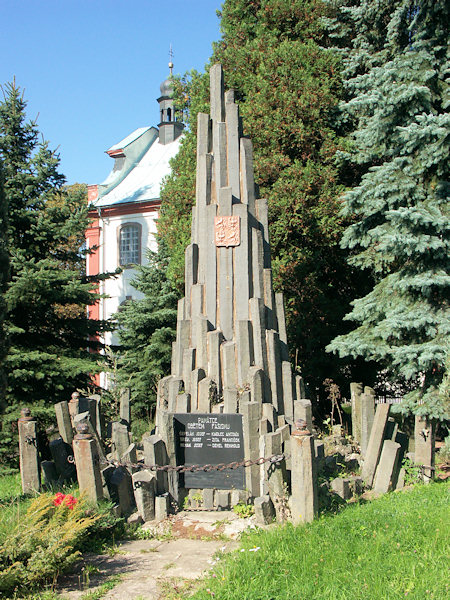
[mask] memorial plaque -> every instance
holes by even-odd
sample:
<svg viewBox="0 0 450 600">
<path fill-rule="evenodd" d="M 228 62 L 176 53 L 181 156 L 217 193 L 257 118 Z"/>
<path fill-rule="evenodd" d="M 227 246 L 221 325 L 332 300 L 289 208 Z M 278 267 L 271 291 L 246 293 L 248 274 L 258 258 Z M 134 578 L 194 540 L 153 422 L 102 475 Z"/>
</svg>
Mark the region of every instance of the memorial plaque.
<svg viewBox="0 0 450 600">
<path fill-rule="evenodd" d="M 231 463 L 235 461 L 239 462 L 244 460 L 244 452 L 242 415 L 236 414 L 208 414 L 188 413 L 188 414 L 174 414 L 174 426 L 177 464 L 196 465 Z M 245 489 L 245 476 L 243 466 L 237 469 L 205 472 L 201 471 L 184 473 L 184 481 L 181 485 L 188 488 Z"/>
<path fill-rule="evenodd" d="M 215 232 L 214 234 L 215 238 L 215 245 L 220 247 L 221 246 L 227 247 L 232 246 L 240 246 L 240 216 L 220 216 L 214 218 Z"/>
</svg>

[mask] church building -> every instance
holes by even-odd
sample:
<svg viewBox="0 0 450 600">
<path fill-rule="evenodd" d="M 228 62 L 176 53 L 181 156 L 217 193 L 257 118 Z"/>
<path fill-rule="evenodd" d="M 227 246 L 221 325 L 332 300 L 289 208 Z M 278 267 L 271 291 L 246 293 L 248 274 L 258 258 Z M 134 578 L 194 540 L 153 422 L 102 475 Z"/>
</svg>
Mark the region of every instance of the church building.
<svg viewBox="0 0 450 600">
<path fill-rule="evenodd" d="M 183 125 L 175 113 L 172 96 L 172 83 L 170 77 L 160 85 L 161 95 L 157 100 L 160 110 L 160 122 L 158 127 L 139 127 L 124 139 L 110 147 L 106 152 L 114 161 L 112 171 L 103 183 L 88 186 L 88 200 L 90 208 L 91 225 L 86 232 L 86 247 L 95 251 L 87 255 L 87 275 L 94 275 L 122 270 L 118 276 L 101 282 L 98 292 L 107 296 L 89 309 L 89 317 L 93 319 L 108 319 L 118 310 L 121 304 L 130 299 L 139 299 L 142 295 L 130 284 L 135 274 L 135 265 L 145 264 L 147 248 L 156 250 L 156 225 L 160 203 L 160 189 L 163 178 L 170 173 L 170 161 L 178 152 L 182 137 Z M 108 345 L 118 344 L 117 335 L 108 332 L 103 341 Z M 171 76 L 173 65 L 170 61 L 169 66 Z"/>
</svg>

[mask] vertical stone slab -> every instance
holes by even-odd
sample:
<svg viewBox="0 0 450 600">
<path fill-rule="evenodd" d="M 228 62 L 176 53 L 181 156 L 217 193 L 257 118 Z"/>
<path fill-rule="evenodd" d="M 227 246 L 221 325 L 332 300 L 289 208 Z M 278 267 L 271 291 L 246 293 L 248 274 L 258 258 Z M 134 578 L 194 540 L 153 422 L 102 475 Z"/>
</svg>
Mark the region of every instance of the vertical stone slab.
<svg viewBox="0 0 450 600">
<path fill-rule="evenodd" d="M 239 408 L 238 396 L 238 392 L 236 388 L 225 388 L 223 391 L 224 413 L 231 413 L 233 414 L 238 412 Z"/>
<path fill-rule="evenodd" d="M 378 404 L 368 444 L 361 475 L 366 484 L 370 487 L 372 487 L 376 469 L 378 464 L 382 448 L 387 420 L 388 419 L 390 406 L 389 404 Z"/>
<path fill-rule="evenodd" d="M 361 396 L 363 392 L 363 387 L 362 383 L 352 382 L 350 385 L 351 405 L 352 429 L 352 436 L 357 442 L 361 443 Z"/>
<path fill-rule="evenodd" d="M 252 261 L 253 293 L 253 297 L 258 298 L 264 298 L 264 279 L 263 275 L 264 263 L 263 236 L 261 230 L 254 228 L 251 229 L 252 237 Z"/>
<path fill-rule="evenodd" d="M 218 204 L 220 188 L 226 187 L 228 183 L 227 170 L 227 159 L 226 136 L 226 126 L 225 122 L 213 122 L 213 142 L 215 185 L 215 194 L 216 202 Z"/>
<path fill-rule="evenodd" d="M 217 63 L 210 67 L 210 111 L 212 121 L 224 121 L 225 119 L 224 85 L 223 72 L 221 64 Z"/>
<path fill-rule="evenodd" d="M 270 246 L 269 237 L 268 214 L 268 206 L 267 199 L 257 199 L 256 202 L 257 217 L 260 223 L 260 227 L 263 235 L 264 266 L 264 268 L 271 268 L 271 263 Z"/>
<path fill-rule="evenodd" d="M 109 482 L 109 487 L 111 499 L 119 508 L 121 515 L 126 517 L 130 515 L 134 506 L 134 496 L 131 475 L 125 467 L 117 467 L 111 475 Z"/>
<path fill-rule="evenodd" d="M 31 415 L 31 411 L 27 408 L 21 409 L 21 416 L 18 421 L 19 447 L 20 467 L 22 490 L 24 494 L 39 492 L 40 488 L 40 471 L 39 458 L 37 444 L 37 422 Z"/>
<path fill-rule="evenodd" d="M 299 420 L 304 421 L 306 425 L 306 429 L 310 432 L 312 432 L 312 404 L 310 400 L 306 399 L 303 399 L 294 401 L 294 421 L 296 422 Z"/>
<path fill-rule="evenodd" d="M 131 422 L 130 401 L 130 388 L 124 388 L 120 390 L 120 407 L 119 412 L 120 420 L 126 422 L 129 426 Z"/>
<path fill-rule="evenodd" d="M 247 320 L 249 317 L 249 310 L 248 301 L 253 295 L 252 282 L 253 284 L 252 269 L 252 249 L 251 245 L 252 241 L 251 233 L 251 229 L 249 225 L 249 209 L 247 205 L 243 204 L 235 204 L 233 207 L 233 215 L 240 217 L 240 245 L 233 248 L 234 258 L 234 267 L 233 271 L 234 275 L 234 301 L 236 320 Z"/>
<path fill-rule="evenodd" d="M 204 285 L 200 284 L 194 284 L 191 289 L 191 319 L 199 316 L 204 315 Z"/>
<path fill-rule="evenodd" d="M 61 437 L 66 444 L 72 444 L 73 438 L 72 422 L 71 421 L 69 409 L 67 401 L 63 401 L 55 404 L 55 410 L 58 428 Z"/>
<path fill-rule="evenodd" d="M 160 496 L 155 496 L 155 521 L 159 522 L 167 518 L 168 514 L 169 514 L 170 502 L 169 494 L 167 493 Z"/>
<path fill-rule="evenodd" d="M 264 299 L 266 314 L 266 325 L 267 329 L 274 329 L 278 326 L 275 321 L 274 308 L 274 298 L 272 282 L 272 269 L 264 269 L 263 273 L 264 283 Z"/>
<path fill-rule="evenodd" d="M 228 183 L 232 190 L 232 194 L 236 203 L 240 198 L 239 156 L 239 110 L 238 105 L 234 103 L 234 93 L 226 92 L 225 97 L 225 117 L 226 123 L 227 145 Z"/>
<path fill-rule="evenodd" d="M 297 400 L 300 399 L 304 399 L 307 397 L 306 394 L 306 390 L 303 378 L 299 375 L 296 375 L 295 380 L 295 397 Z"/>
<path fill-rule="evenodd" d="M 186 247 L 185 254 L 185 297 L 189 299 L 190 295 L 192 286 L 196 284 L 198 279 L 199 248 L 196 243 L 191 243 Z M 189 307 L 189 303 L 186 303 L 188 309 Z"/>
<path fill-rule="evenodd" d="M 208 322 L 207 316 L 198 316 L 193 319 L 192 326 L 193 332 L 195 332 L 196 361 L 196 368 L 203 368 L 206 372 L 208 363 L 207 344 Z"/>
<path fill-rule="evenodd" d="M 366 453 L 375 414 L 375 399 L 374 395 L 365 393 L 360 396 L 361 424 L 361 437 L 360 442 L 362 455 Z"/>
<path fill-rule="evenodd" d="M 187 393 L 190 393 L 191 376 L 192 372 L 195 368 L 196 364 L 196 350 L 193 348 L 189 348 L 184 350 L 183 355 L 183 369 L 182 376 L 184 384 L 184 388 Z"/>
<path fill-rule="evenodd" d="M 197 368 L 192 372 L 191 381 L 191 412 L 198 412 L 198 389 L 200 381 L 205 378 L 206 374 L 203 368 Z M 173 427 L 172 423 L 170 427 Z"/>
<path fill-rule="evenodd" d="M 249 367 L 248 375 L 247 379 L 250 387 L 250 391 L 252 400 L 257 402 L 262 403 L 264 399 L 264 373 L 262 369 L 256 366 Z"/>
<path fill-rule="evenodd" d="M 247 382 L 249 369 L 254 360 L 253 343 L 253 336 L 251 322 L 247 320 L 239 320 L 236 324 L 237 361 L 237 383 L 239 387 L 243 387 Z"/>
<path fill-rule="evenodd" d="M 252 322 L 254 349 L 254 353 L 255 365 L 263 370 L 264 374 L 264 402 L 271 402 L 271 392 L 270 381 L 268 375 L 268 367 L 267 350 L 265 326 L 264 304 L 262 299 L 256 298 L 252 298 L 249 303 L 250 311 L 250 317 Z"/>
<path fill-rule="evenodd" d="M 198 391 L 198 405 L 197 410 L 201 413 L 210 413 L 213 405 L 217 404 L 217 387 L 214 381 L 210 377 L 206 377 L 199 382 Z"/>
<path fill-rule="evenodd" d="M 176 342 L 175 351 L 175 356 L 173 362 L 173 375 L 177 376 L 181 376 L 183 371 L 183 357 L 184 351 L 190 347 L 191 325 L 191 320 L 181 320 L 177 322 Z"/>
<path fill-rule="evenodd" d="M 254 177 L 253 154 L 253 148 L 251 140 L 247 138 L 240 138 L 240 180 L 241 200 L 243 204 L 247 204 L 250 213 L 254 215 L 255 213 L 255 190 Z"/>
<path fill-rule="evenodd" d="M 261 415 L 261 403 L 249 401 L 251 402 L 241 402 L 239 409 L 243 417 L 244 454 L 246 459 L 255 460 L 259 457 L 259 436 L 258 432 L 259 422 Z M 259 465 L 254 465 L 245 469 L 246 483 L 246 488 L 252 497 L 258 497 L 260 486 Z"/>
<path fill-rule="evenodd" d="M 214 222 L 217 212 L 217 205 L 213 204 L 206 207 L 206 225 L 208 229 L 204 233 L 206 253 L 206 279 L 207 283 L 205 293 L 205 305 L 206 315 L 212 328 L 215 329 L 217 322 L 217 251 L 214 239 Z"/>
<path fill-rule="evenodd" d="M 208 363 L 208 376 L 212 378 L 216 382 L 219 394 L 221 393 L 222 389 L 221 364 L 220 359 L 220 348 L 223 337 L 220 330 L 215 330 L 207 333 Z"/>
<path fill-rule="evenodd" d="M 73 443 L 73 448 L 80 493 L 85 493 L 89 499 L 95 502 L 103 498 L 103 486 L 96 443 L 93 437 L 88 431 L 87 423 L 80 423 L 77 427 L 77 433 L 74 438 Z"/>
<path fill-rule="evenodd" d="M 164 466 L 169 464 L 169 457 L 166 446 L 163 439 L 158 435 L 153 435 L 145 434 L 142 439 L 144 452 L 144 464 L 148 466 Z M 168 491 L 168 474 L 164 471 L 154 471 L 155 481 L 155 493 L 158 495 L 162 494 Z"/>
<path fill-rule="evenodd" d="M 401 448 L 401 445 L 391 440 L 385 440 L 383 445 L 379 462 L 374 479 L 374 493 L 381 494 L 387 493 L 391 489 L 395 489 L 398 477 L 398 461 Z"/>
<path fill-rule="evenodd" d="M 112 442 L 111 446 L 112 450 L 112 455 L 114 460 L 120 461 L 122 457 L 125 453 L 129 446 L 131 441 L 128 430 L 127 425 L 119 422 L 112 422 Z"/>
<path fill-rule="evenodd" d="M 283 391 L 282 385 L 281 366 L 279 347 L 279 337 L 277 332 L 273 330 L 266 331 L 267 343 L 268 365 L 268 369 L 270 380 L 272 402 L 279 416 L 284 414 Z"/>
<path fill-rule="evenodd" d="M 293 420 L 294 418 L 294 383 L 292 373 L 292 367 L 290 361 L 282 361 L 282 384 L 283 396 L 284 414 L 286 418 Z"/>
<path fill-rule="evenodd" d="M 155 518 L 155 504 L 156 482 L 155 475 L 149 471 L 144 470 L 136 472 L 132 476 L 132 481 L 135 501 L 138 512 L 144 522 L 150 521 Z"/>
<path fill-rule="evenodd" d="M 197 183 L 197 203 L 196 216 L 198 235 L 198 269 L 197 282 L 201 283 L 205 283 L 206 279 L 207 263 L 209 243 L 208 232 L 208 208 L 211 204 L 212 168 L 213 159 L 212 155 L 208 154 L 199 159 L 197 167 L 198 176 Z M 190 295 L 186 293 L 187 299 Z"/>
<path fill-rule="evenodd" d="M 197 118 L 197 157 L 208 154 L 211 150 L 211 123 L 209 115 L 205 113 L 198 113 Z"/>
<path fill-rule="evenodd" d="M 176 403 L 176 413 L 187 413 L 191 412 L 191 397 L 189 393 L 183 393 L 178 395 Z"/>
<path fill-rule="evenodd" d="M 170 375 L 159 380 L 157 386 L 157 407 L 163 410 L 167 410 L 168 406 L 169 387 L 169 383 L 173 377 Z"/>
<path fill-rule="evenodd" d="M 312 435 L 308 435 L 301 431 L 296 431 L 291 436 L 291 467 L 292 505 L 291 514 L 294 525 L 301 523 L 310 522 L 317 516 L 318 510 L 318 499 L 316 466 L 314 444 L 314 440 Z"/>
<path fill-rule="evenodd" d="M 233 314 L 234 310 L 233 299 L 233 248 L 220 247 L 218 250 L 218 323 L 225 339 L 228 340 L 233 340 Z"/>
<path fill-rule="evenodd" d="M 415 446 L 415 453 L 414 458 L 415 464 L 423 466 L 423 480 L 427 483 L 434 478 L 434 472 L 432 469 L 435 463 L 435 423 L 431 420 L 423 416 L 415 415 L 415 428 L 414 432 Z"/>
<path fill-rule="evenodd" d="M 221 346 L 221 354 L 222 376 L 223 388 L 232 388 L 236 387 L 237 383 L 236 354 L 236 342 L 224 342 Z"/>
<path fill-rule="evenodd" d="M 169 412 L 175 412 L 176 408 L 177 400 L 179 394 L 184 392 L 184 388 L 183 379 L 180 377 L 173 377 L 169 383 L 169 393 L 168 408 Z"/>
<path fill-rule="evenodd" d="M 218 205 L 217 214 L 219 216 L 232 216 L 232 190 L 230 186 L 220 188 L 219 193 Z"/>
<path fill-rule="evenodd" d="M 289 356 L 287 335 L 284 305 L 284 298 L 283 293 L 279 292 L 275 294 L 275 313 L 280 339 L 280 345 L 281 357 L 283 361 L 289 361 Z"/>
</svg>

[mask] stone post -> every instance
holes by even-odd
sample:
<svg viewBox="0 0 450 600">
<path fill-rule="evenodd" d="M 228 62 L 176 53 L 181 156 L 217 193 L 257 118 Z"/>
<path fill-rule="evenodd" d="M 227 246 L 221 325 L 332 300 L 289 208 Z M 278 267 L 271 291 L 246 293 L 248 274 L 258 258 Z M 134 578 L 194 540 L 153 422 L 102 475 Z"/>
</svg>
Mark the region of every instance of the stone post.
<svg viewBox="0 0 450 600">
<path fill-rule="evenodd" d="M 37 422 L 31 415 L 31 411 L 27 408 L 21 409 L 21 416 L 18 421 L 19 444 L 20 464 L 20 468 L 22 487 L 23 493 L 32 493 L 39 492 L 40 488 L 40 472 L 39 457 L 37 445 Z"/>
<path fill-rule="evenodd" d="M 360 439 L 359 439 L 363 456 L 366 452 L 367 448 L 373 424 L 375 411 L 375 395 L 373 389 L 366 386 L 364 390 L 364 394 L 361 395 L 359 399 L 360 407 L 360 422 L 361 430 Z"/>
<path fill-rule="evenodd" d="M 129 427 L 131 422 L 130 403 L 130 388 L 124 388 L 120 390 L 120 420 L 125 422 Z"/>
<path fill-rule="evenodd" d="M 138 511 L 144 522 L 145 522 L 155 519 L 155 495 L 156 481 L 154 473 L 145 470 L 134 473 L 132 476 L 133 487 L 135 500 Z"/>
<path fill-rule="evenodd" d="M 390 440 L 385 440 L 383 446 L 379 463 L 376 472 L 374 483 L 374 491 L 378 494 L 384 494 L 396 487 L 398 476 L 398 461 L 401 448 L 400 444 Z"/>
<path fill-rule="evenodd" d="M 361 396 L 363 392 L 363 387 L 362 383 L 357 383 L 353 382 L 350 384 L 351 404 L 352 434 L 353 438 L 359 443 L 361 443 Z"/>
<path fill-rule="evenodd" d="M 66 444 L 72 444 L 73 438 L 73 433 L 71 420 L 68 403 L 67 401 L 63 401 L 55 404 L 55 410 L 58 428 L 61 437 Z"/>
<path fill-rule="evenodd" d="M 434 476 L 434 471 L 433 469 L 435 461 L 434 451 L 435 443 L 435 423 L 426 417 L 417 415 L 415 417 L 415 429 L 414 433 L 415 443 L 415 454 L 414 458 L 415 464 L 423 466 L 423 479 L 427 484 Z"/>
<path fill-rule="evenodd" d="M 85 492 L 88 498 L 95 502 L 103 498 L 103 487 L 96 441 L 89 431 L 87 423 L 80 423 L 77 427 L 77 433 L 74 438 L 73 445 L 74 455 L 79 486 L 81 493 Z"/>
<path fill-rule="evenodd" d="M 314 438 L 307 429 L 295 429 L 291 436 L 291 476 L 292 498 L 291 512 L 294 525 L 312 521 L 317 514 L 318 510 L 318 498 Z"/>
<path fill-rule="evenodd" d="M 382 404 L 378 404 L 375 415 L 370 437 L 369 440 L 363 466 L 361 475 L 367 485 L 371 487 L 374 479 L 376 468 L 378 464 L 380 455 L 382 448 L 387 421 L 389 415 L 390 405 L 386 403 Z"/>
<path fill-rule="evenodd" d="M 129 434 L 127 425 L 123 423 L 113 422 L 112 425 L 112 454 L 114 459 L 120 461 L 122 457 L 127 450 L 131 442 Z"/>
</svg>

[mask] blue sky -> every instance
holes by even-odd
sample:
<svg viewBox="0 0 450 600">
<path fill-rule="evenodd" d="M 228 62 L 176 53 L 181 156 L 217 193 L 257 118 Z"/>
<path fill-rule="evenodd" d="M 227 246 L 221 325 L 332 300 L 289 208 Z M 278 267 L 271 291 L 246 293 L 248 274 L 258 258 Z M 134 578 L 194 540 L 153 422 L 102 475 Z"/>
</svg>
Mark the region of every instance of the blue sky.
<svg viewBox="0 0 450 600">
<path fill-rule="evenodd" d="M 69 182 L 100 183 L 109 174 L 113 161 L 103 152 L 138 127 L 158 124 L 158 108 L 159 84 L 168 76 L 169 44 L 173 46 L 174 73 L 183 73 L 193 68 L 202 71 L 211 54 L 213 41 L 220 39 L 219 22 L 215 11 L 221 7 L 222 0 L 0 0 L 0 17 L 2 25 L 0 40 L 0 85 L 16 78 L 16 83 L 25 90 L 28 118 L 34 118 L 38 115 L 38 127 L 53 149 L 59 147 L 61 169 Z"/>
</svg>

